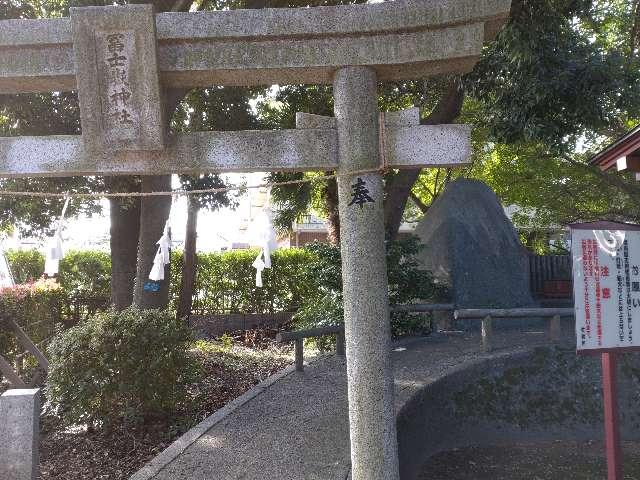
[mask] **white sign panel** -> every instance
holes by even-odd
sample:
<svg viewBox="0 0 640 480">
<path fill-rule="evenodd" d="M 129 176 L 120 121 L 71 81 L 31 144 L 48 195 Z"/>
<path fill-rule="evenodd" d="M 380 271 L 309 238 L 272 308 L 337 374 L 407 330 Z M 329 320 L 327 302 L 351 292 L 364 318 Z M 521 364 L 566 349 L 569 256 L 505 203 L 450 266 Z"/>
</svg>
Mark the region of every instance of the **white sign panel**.
<svg viewBox="0 0 640 480">
<path fill-rule="evenodd" d="M 636 347 L 640 346 L 640 231 L 610 230 L 591 230 L 573 229 L 572 236 L 573 278 L 576 322 L 577 346 L 578 350 L 591 350 Z"/>
</svg>

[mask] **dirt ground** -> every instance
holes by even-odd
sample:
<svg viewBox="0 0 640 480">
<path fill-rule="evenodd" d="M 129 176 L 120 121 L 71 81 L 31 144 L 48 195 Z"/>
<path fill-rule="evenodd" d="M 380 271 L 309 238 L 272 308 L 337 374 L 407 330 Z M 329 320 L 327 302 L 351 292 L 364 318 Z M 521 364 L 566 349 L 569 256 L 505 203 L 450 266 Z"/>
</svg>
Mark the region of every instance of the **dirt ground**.
<svg viewBox="0 0 640 480">
<path fill-rule="evenodd" d="M 474 447 L 455 450 L 439 454 L 431 458 L 424 466 L 420 480 L 602 480 L 606 478 L 606 463 L 604 457 L 604 445 L 600 442 L 571 442 L 558 441 L 547 443 L 525 444 L 485 447 Z M 640 480 L 640 443 L 627 442 L 623 445 L 624 451 L 624 480 Z"/>
<path fill-rule="evenodd" d="M 156 423 L 139 426 L 125 425 L 115 426 L 110 430 L 88 430 L 82 427 L 65 428 L 57 417 L 43 416 L 41 422 L 40 480 L 124 480 L 165 448 L 182 433 L 255 385 L 291 362 L 292 358 L 289 346 L 276 345 L 271 338 L 276 334 L 272 332 L 250 331 L 234 338 L 231 345 L 223 346 L 219 343 L 201 343 L 195 353 L 202 368 L 200 379 L 189 388 L 187 399 L 174 414 Z"/>
</svg>

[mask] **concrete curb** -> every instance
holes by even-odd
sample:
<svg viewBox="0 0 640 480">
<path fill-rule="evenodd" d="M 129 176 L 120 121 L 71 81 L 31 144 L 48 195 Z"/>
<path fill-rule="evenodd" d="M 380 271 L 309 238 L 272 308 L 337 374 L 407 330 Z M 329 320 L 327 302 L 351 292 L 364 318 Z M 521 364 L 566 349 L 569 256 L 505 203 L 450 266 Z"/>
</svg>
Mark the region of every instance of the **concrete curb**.
<svg viewBox="0 0 640 480">
<path fill-rule="evenodd" d="M 270 376 L 243 394 L 230 402 L 176 439 L 173 443 L 131 476 L 130 475 L 129 480 L 150 480 L 155 476 L 194 443 L 210 429 L 223 420 L 236 410 L 264 392 L 275 383 L 295 371 L 295 365 L 291 365 Z M 324 358 L 328 355 L 318 355 L 309 359 L 305 364 L 311 364 L 322 358 Z"/>
</svg>

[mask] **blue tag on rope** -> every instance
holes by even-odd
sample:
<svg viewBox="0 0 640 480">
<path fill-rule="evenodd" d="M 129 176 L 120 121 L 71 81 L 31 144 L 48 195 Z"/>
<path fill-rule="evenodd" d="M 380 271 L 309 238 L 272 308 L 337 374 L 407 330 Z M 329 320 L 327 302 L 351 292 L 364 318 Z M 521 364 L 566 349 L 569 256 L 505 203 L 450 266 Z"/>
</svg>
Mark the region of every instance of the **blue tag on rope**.
<svg viewBox="0 0 640 480">
<path fill-rule="evenodd" d="M 144 285 L 143 289 L 145 290 L 143 291 L 154 292 L 159 292 L 160 288 L 160 283 L 155 281 L 147 281 Z"/>
</svg>

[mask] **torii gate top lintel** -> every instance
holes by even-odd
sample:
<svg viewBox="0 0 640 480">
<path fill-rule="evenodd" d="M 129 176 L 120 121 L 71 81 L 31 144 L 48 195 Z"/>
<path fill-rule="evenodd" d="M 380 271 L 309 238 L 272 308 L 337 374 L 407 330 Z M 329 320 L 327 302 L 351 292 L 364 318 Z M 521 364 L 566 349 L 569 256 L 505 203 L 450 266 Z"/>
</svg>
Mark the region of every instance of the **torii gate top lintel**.
<svg viewBox="0 0 640 480">
<path fill-rule="evenodd" d="M 155 14 L 151 5 L 71 8 L 71 18 L 42 20 L 7 20 L 0 23 L 0 93 L 78 89 L 83 136 L 0 138 L 0 176 L 46 176 L 183 173 L 265 170 L 334 170 L 338 164 L 338 140 L 335 125 L 276 132 L 206 132 L 167 138 L 161 99 L 162 88 L 220 85 L 254 85 L 276 83 L 332 83 L 336 72 L 346 66 L 363 66 L 375 72 L 377 80 L 398 80 L 469 70 L 478 59 L 485 38 L 492 36 L 509 11 L 510 0 L 427 0 L 421 1 L 323 7 Z M 468 128 L 463 126 L 418 126 L 416 121 L 402 125 L 396 123 L 382 133 L 383 156 L 390 167 L 453 166 L 465 163 L 470 153 Z"/>
</svg>

